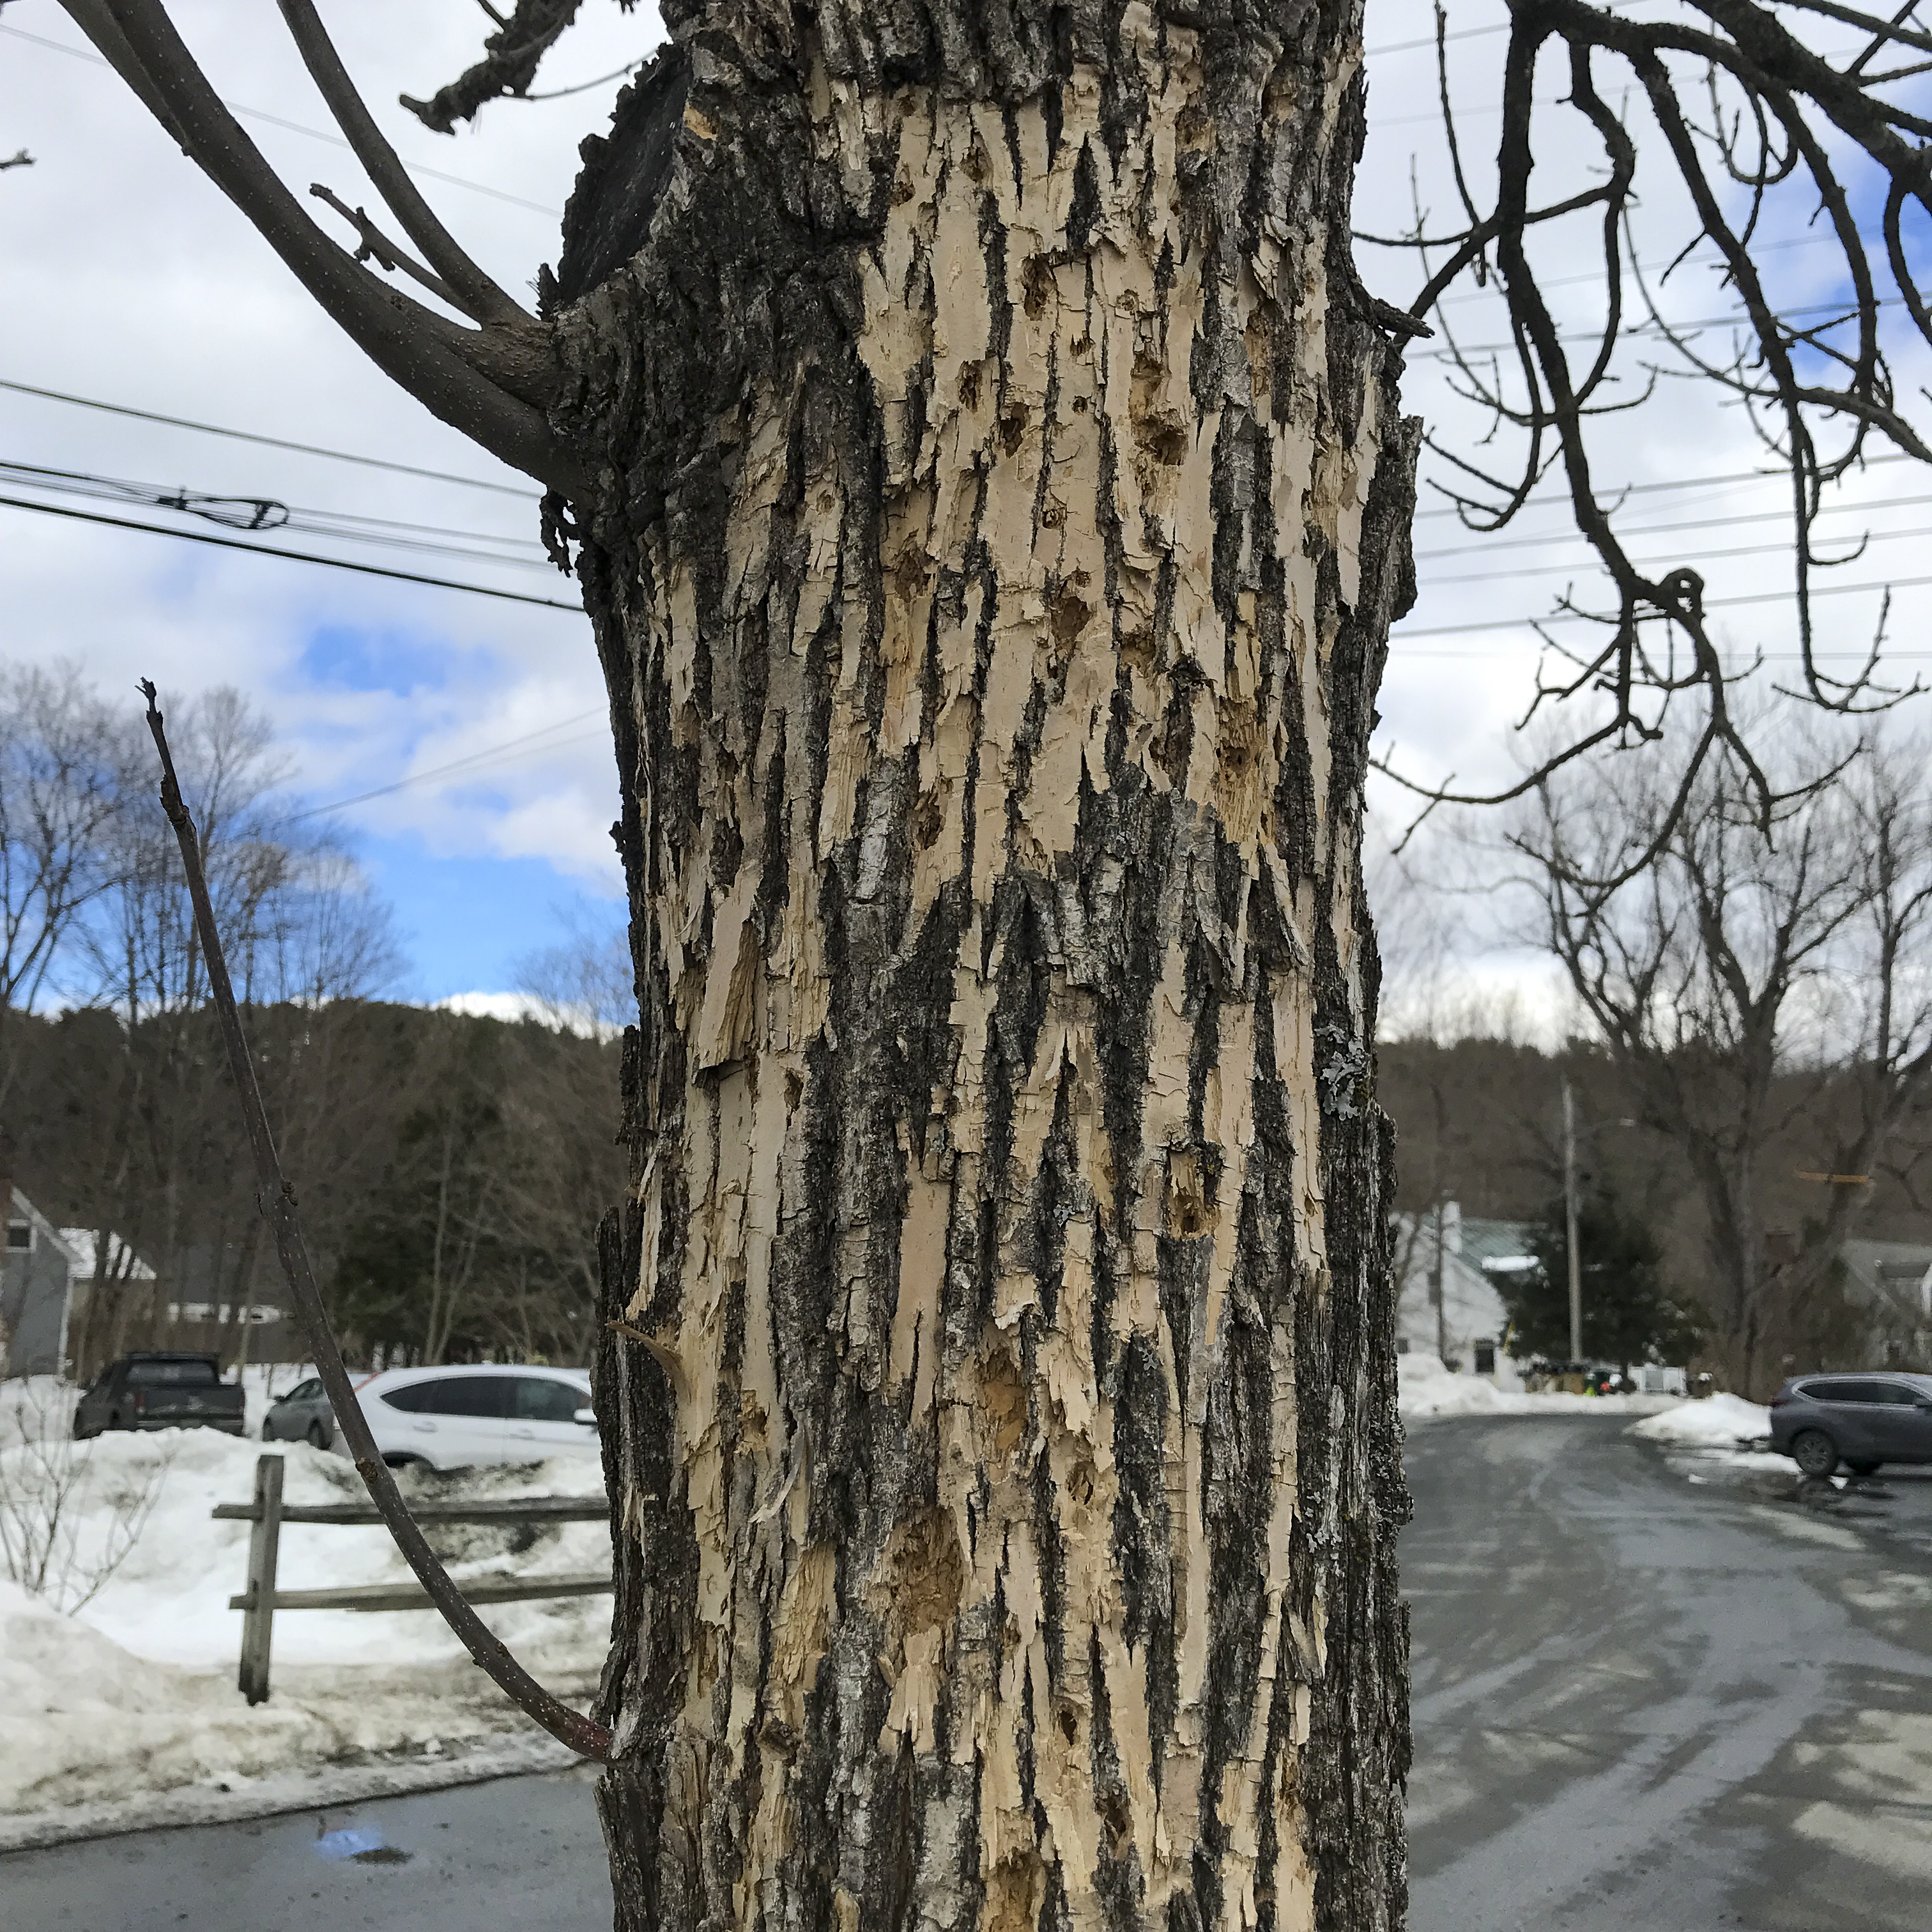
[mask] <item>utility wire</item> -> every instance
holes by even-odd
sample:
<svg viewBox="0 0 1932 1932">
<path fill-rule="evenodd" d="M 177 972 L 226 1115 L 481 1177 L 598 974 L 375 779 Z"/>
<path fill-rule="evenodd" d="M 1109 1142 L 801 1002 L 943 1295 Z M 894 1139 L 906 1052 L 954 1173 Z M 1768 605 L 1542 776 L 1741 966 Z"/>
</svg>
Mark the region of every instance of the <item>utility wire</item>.
<svg viewBox="0 0 1932 1932">
<path fill-rule="evenodd" d="M 538 494 L 527 489 L 177 417 L 0 378 L 0 389 L 184 429 L 514 496 L 532 503 L 538 500 Z M 1609 501 L 1632 495 L 1780 479 L 1781 472 L 1760 470 L 1747 472 L 1718 473 L 1625 485 L 1600 492 L 1602 500 Z M 1459 514 L 1453 505 L 1417 512 L 1418 522 Z M 1864 459 L 1866 467 L 1907 460 L 1902 452 L 1884 452 Z M 1568 508 L 1564 500 L 1552 498 L 1523 508 Z"/>
<path fill-rule="evenodd" d="M 1693 320 L 1646 320 L 1618 329 L 1618 340 L 1661 340 L 1670 344 L 1670 335 L 1750 322 L 1748 314 L 1740 310 Z M 1452 363 L 1473 356 L 1514 352 L 1518 345 L 1514 342 L 1495 342 L 1424 351 L 1413 359 Z M 1838 314 L 1842 323 L 1826 325 L 1834 328 L 1860 319 L 1858 306 L 1840 302 L 1801 305 L 1777 311 L 1776 320 L 1784 322 L 1801 316 Z M 1559 332 L 1556 340 L 1564 345 L 1601 341 L 1602 331 Z M 1904 306 L 1903 297 L 1876 297 L 1871 306 L 1876 310 Z"/>
<path fill-rule="evenodd" d="M 0 482 L 57 494 L 182 512 L 249 533 L 283 530 L 438 556 L 523 568 L 554 568 L 533 539 L 292 507 L 276 499 L 174 488 L 84 472 L 73 472 L 0 458 Z M 477 544 L 514 547 L 525 554 L 506 554 L 501 548 L 473 548 Z M 452 536 L 463 540 L 453 544 L 435 540 Z"/>
<path fill-rule="evenodd" d="M 484 184 L 427 166 L 410 164 L 408 170 L 411 174 L 459 187 L 557 220 L 561 212 L 549 205 L 537 202 Z M 340 134 L 291 121 L 272 112 L 224 99 L 223 104 L 236 114 L 349 150 L 350 144 Z M 0 25 L 1 33 L 98 66 L 108 67 L 111 64 L 91 49 L 83 49 L 11 26 Z"/>
<path fill-rule="evenodd" d="M 524 488 L 202 422 L 0 378 L 0 389 L 207 434 L 512 496 L 532 503 L 539 500 L 539 493 Z"/>
<path fill-rule="evenodd" d="M 1560 560 L 1546 564 L 1514 566 L 1461 575 L 1427 577 L 1421 587 L 1426 591 L 1444 585 L 1491 582 L 1508 578 L 1546 575 L 1556 572 L 1574 573 L 1579 565 Z M 1712 550 L 1698 550 L 1695 554 L 1700 562 L 1738 557 L 1790 554 L 1790 543 L 1778 543 Z M 1924 532 L 1916 529 L 1868 533 L 1862 541 L 1872 544 L 1895 540 L 1924 541 Z M 1636 568 L 1647 569 L 1678 561 L 1682 552 L 1670 556 L 1634 558 L 1630 560 Z M 1820 568 L 1838 567 L 1828 561 L 1814 559 L 1814 566 Z M 1857 560 L 1856 557 L 1838 560 L 1839 565 Z"/>
<path fill-rule="evenodd" d="M 582 605 L 523 592 L 410 572 L 365 562 L 245 542 L 206 532 L 179 530 L 73 508 L 0 495 L 0 506 L 284 560 L 302 562 L 367 574 L 581 614 Z"/>
<path fill-rule="evenodd" d="M 1585 543 L 1588 540 L 1580 532 L 1570 532 L 1492 540 L 1412 553 L 1416 562 L 1505 550 Z M 1669 535 L 1679 532 L 1790 520 L 1792 513 L 1787 507 L 1726 517 L 1685 520 L 1658 526 L 1642 526 L 1618 531 L 1619 538 Z M 1932 504 L 1932 494 L 1822 506 L 1820 514 L 1868 512 Z"/>
<path fill-rule="evenodd" d="M 1540 617 L 1524 616 L 1413 628 L 1399 622 L 1392 630 L 1392 643 L 1404 643 L 1420 638 L 1462 634 L 1554 624 L 1593 621 L 1584 613 L 1560 612 Z M 1809 595 L 1814 598 L 1834 595 L 1889 591 L 1932 585 L 1932 575 L 1851 584 L 1834 584 L 1812 586 Z M 1702 608 L 1706 610 L 1795 602 L 1795 593 L 1789 590 L 1705 599 Z"/>
<path fill-rule="evenodd" d="M 1598 491 L 1599 503 L 1618 502 L 1629 496 L 1762 482 L 1789 482 L 1784 472 L 1758 470 L 1622 485 Z M 1863 467 L 1870 467 L 1914 459 L 1903 452 L 1889 452 L 1862 458 Z M 1552 496 L 1522 505 L 1522 509 L 1548 508 L 1568 510 L 1570 507 L 1568 497 Z M 1454 505 L 1416 512 L 1416 522 L 1460 514 Z"/>
<path fill-rule="evenodd" d="M 363 793 L 288 814 L 280 823 L 288 824 L 345 809 L 460 772 L 470 776 L 500 761 L 505 754 L 530 747 L 536 742 L 602 715 L 601 709 L 593 709 L 440 766 Z M 542 748 L 555 751 L 598 734 L 587 733 Z"/>
</svg>

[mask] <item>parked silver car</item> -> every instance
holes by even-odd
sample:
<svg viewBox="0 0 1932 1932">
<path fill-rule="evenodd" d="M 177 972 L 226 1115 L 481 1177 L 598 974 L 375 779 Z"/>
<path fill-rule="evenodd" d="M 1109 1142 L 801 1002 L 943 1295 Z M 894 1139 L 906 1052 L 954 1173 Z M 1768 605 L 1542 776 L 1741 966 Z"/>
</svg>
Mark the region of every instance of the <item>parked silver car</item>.
<svg viewBox="0 0 1932 1932">
<path fill-rule="evenodd" d="M 320 1376 L 310 1376 L 274 1401 L 265 1416 L 261 1429 L 263 1442 L 306 1440 L 317 1449 L 327 1449 L 334 1444 L 336 1420 Z"/>
<path fill-rule="evenodd" d="M 1771 1441 L 1773 1450 L 1791 1456 L 1807 1476 L 1827 1477 L 1844 1461 L 1855 1474 L 1868 1474 L 1886 1463 L 1932 1463 L 1932 1376 L 1916 1374 L 1862 1372 L 1808 1376 L 1787 1381 L 1772 1398 Z"/>
</svg>

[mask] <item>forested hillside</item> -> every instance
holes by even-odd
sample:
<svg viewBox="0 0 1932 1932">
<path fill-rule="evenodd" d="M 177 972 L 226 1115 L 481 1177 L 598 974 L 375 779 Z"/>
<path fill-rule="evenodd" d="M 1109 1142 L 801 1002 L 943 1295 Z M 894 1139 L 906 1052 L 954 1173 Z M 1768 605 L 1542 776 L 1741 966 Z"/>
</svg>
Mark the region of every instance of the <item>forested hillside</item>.
<svg viewBox="0 0 1932 1932">
<path fill-rule="evenodd" d="M 253 1008 L 247 1019 L 285 1164 L 296 1184 L 311 1250 L 352 1358 L 377 1347 L 433 1360 L 477 1352 L 581 1360 L 590 1342 L 596 1220 L 622 1190 L 622 1158 L 616 1144 L 616 1046 L 532 1022 L 514 1024 L 395 1004 L 345 1000 Z M 182 1336 L 166 1310 L 281 1305 L 286 1298 L 254 1199 L 252 1169 L 212 1016 L 204 1009 L 125 1021 L 98 1007 L 47 1018 L 16 1014 L 11 1117 L 16 1183 L 56 1223 L 118 1234 L 155 1277 L 110 1279 L 77 1308 L 73 1347 L 83 1368 L 129 1345 Z M 291 1322 L 256 1325 L 248 1342 L 255 1358 L 301 1352 Z M 188 1324 L 232 1358 L 242 1346 L 236 1324 Z"/>
</svg>

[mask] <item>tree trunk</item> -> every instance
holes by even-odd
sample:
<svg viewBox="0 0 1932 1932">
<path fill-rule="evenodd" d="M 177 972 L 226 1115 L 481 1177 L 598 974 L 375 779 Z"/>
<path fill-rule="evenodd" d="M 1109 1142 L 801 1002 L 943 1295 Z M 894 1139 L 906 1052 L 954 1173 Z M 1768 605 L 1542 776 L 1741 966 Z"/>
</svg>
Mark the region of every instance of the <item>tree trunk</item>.
<svg viewBox="0 0 1932 1932">
<path fill-rule="evenodd" d="M 641 1022 L 625 1056 L 635 1193 L 606 1234 L 601 1395 L 620 1546 L 614 1645 L 601 1704 L 617 1742 L 601 1794 L 622 1928 L 1398 1927 L 1405 1918 L 1406 1629 L 1394 1565 L 1402 1487 L 1386 1227 L 1390 1135 L 1372 1097 L 1378 966 L 1359 868 L 1366 752 L 1390 619 L 1407 606 L 1415 436 L 1350 262 L 1348 190 L 1363 120 L 1359 8 L 1232 4 L 1214 15 L 928 0 L 922 8 L 666 10 L 678 46 L 633 89 L 572 206 L 557 326 L 580 385 L 574 435 L 604 466 L 571 526 L 612 693 Z"/>
</svg>

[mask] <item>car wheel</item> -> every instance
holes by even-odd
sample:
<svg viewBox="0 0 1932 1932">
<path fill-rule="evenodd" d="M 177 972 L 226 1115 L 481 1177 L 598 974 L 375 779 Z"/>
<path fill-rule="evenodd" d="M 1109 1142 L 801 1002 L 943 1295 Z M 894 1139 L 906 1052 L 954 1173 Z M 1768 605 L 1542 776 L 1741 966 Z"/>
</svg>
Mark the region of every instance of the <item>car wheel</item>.
<svg viewBox="0 0 1932 1932">
<path fill-rule="evenodd" d="M 1802 1472 L 1808 1477 L 1820 1478 L 1830 1475 L 1838 1466 L 1839 1457 L 1835 1444 L 1820 1430 L 1804 1430 L 1795 1438 L 1790 1452 Z"/>
<path fill-rule="evenodd" d="M 392 1469 L 398 1469 L 417 1464 L 422 1460 L 414 1455 L 404 1452 L 394 1452 L 384 1454 L 383 1460 L 386 1464 Z"/>
<path fill-rule="evenodd" d="M 1850 1462 L 1848 1466 L 1853 1474 L 1861 1477 L 1870 1476 L 1881 1467 L 1881 1463 L 1877 1460 L 1862 1460 Z"/>
<path fill-rule="evenodd" d="M 319 1420 L 312 1420 L 306 1432 L 306 1439 L 311 1447 L 319 1450 L 326 1449 L 327 1442 L 322 1427 Z"/>
</svg>

